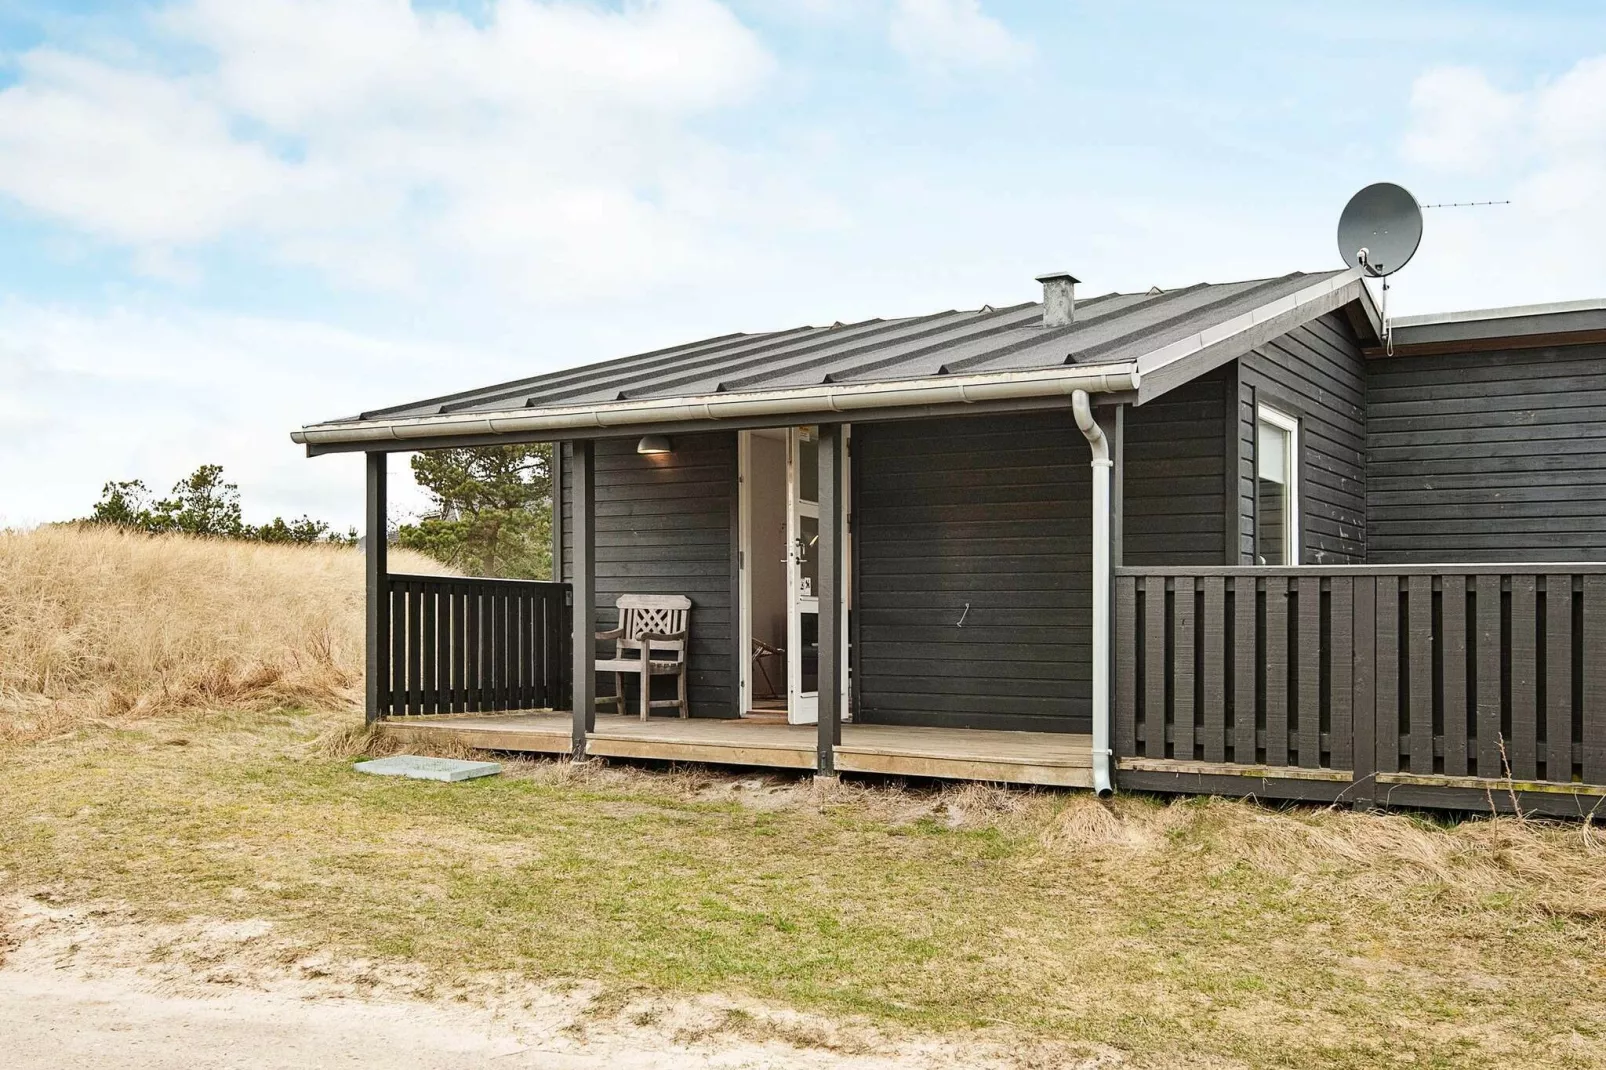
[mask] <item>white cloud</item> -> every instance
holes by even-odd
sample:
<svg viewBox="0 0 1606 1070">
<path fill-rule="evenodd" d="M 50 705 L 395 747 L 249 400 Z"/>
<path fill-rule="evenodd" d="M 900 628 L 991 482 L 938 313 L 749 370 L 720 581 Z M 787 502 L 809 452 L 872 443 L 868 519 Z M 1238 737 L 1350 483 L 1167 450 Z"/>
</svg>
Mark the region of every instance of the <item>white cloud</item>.
<svg viewBox="0 0 1606 1070">
<path fill-rule="evenodd" d="M 1585 59 L 1560 76 L 1517 91 L 1498 88 L 1479 70 L 1446 67 L 1426 72 L 1415 83 L 1411 98 L 1411 122 L 1401 144 L 1402 157 L 1422 170 L 1413 183 L 1425 201 L 1511 200 L 1511 204 L 1480 208 L 1428 209 L 1423 244 L 1414 263 L 1397 281 L 1404 311 L 1606 296 L 1606 216 L 1599 208 L 1606 200 L 1606 58 Z"/>
<path fill-rule="evenodd" d="M 935 71 L 949 71 L 968 68 L 1009 68 L 1025 62 L 1034 54 L 1030 44 L 1017 38 L 1000 22 L 982 11 L 980 0 L 894 0 L 889 34 L 894 47 L 916 65 Z"/>
<path fill-rule="evenodd" d="M 313 323 L 133 306 L 95 311 L 12 300 L 0 303 L 0 482 L 7 490 L 0 525 L 24 525 L 86 515 L 107 480 L 141 477 L 159 493 L 201 463 L 219 463 L 240 487 L 249 520 L 306 512 L 344 525 L 360 523 L 362 466 L 351 458 L 309 460 L 288 438 L 288 430 L 315 416 L 332 417 L 381 402 L 428 395 L 472 381 L 505 380 L 527 371 L 527 363 L 476 352 L 370 337 Z M 400 511 L 421 509 L 424 499 L 410 484 L 404 458 L 392 458 L 398 489 L 392 497 Z"/>
<path fill-rule="evenodd" d="M 1498 162 L 1501 152 L 1510 150 L 1513 135 L 1517 130 L 1522 101 L 1519 95 L 1503 92 L 1492 85 L 1482 71 L 1463 67 L 1443 67 L 1423 73 L 1413 84 L 1410 103 L 1412 122 L 1403 146 L 1405 157 L 1415 163 L 1446 169 L 1480 169 Z"/>
<path fill-rule="evenodd" d="M 452 12 L 417 11 L 404 0 L 182 0 L 154 20 L 164 55 L 110 58 L 43 47 L 20 57 L 18 82 L 0 93 L 0 191 L 34 210 L 131 248 L 162 275 L 181 269 L 183 252 L 240 235 L 265 241 L 275 257 L 316 266 L 344 283 L 406 288 L 433 274 L 453 277 L 469 266 L 487 280 L 548 297 L 595 292 L 623 262 L 661 278 L 717 251 L 666 193 L 689 169 L 706 176 L 721 153 L 690 128 L 694 119 L 747 101 L 774 67 L 759 40 L 716 0 L 648 0 L 615 12 L 570 0 L 496 0 L 480 24 Z"/>
</svg>

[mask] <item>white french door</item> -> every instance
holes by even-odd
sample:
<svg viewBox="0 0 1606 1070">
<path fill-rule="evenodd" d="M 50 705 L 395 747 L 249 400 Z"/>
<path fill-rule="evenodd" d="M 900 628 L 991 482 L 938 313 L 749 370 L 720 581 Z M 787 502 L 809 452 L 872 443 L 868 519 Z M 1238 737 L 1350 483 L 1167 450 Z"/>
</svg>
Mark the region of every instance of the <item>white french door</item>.
<svg viewBox="0 0 1606 1070">
<path fill-rule="evenodd" d="M 788 639 L 787 643 L 788 723 L 811 724 L 818 721 L 819 603 L 818 591 L 819 567 L 818 439 L 814 427 L 793 428 L 788 435 L 787 464 L 787 573 Z"/>
</svg>

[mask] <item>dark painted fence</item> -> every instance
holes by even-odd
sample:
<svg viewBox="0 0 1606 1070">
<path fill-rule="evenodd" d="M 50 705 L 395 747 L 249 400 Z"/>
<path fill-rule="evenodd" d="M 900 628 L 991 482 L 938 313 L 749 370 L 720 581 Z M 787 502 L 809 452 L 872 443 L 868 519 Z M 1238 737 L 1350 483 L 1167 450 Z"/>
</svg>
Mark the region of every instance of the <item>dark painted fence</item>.
<svg viewBox="0 0 1606 1070">
<path fill-rule="evenodd" d="M 1210 778 L 1248 775 L 1290 781 L 1272 794 L 1466 806 L 1499 782 L 1506 790 L 1599 795 L 1606 784 L 1606 566 L 1560 564 L 1553 566 L 1430 566 L 1123 568 L 1116 571 L 1115 745 L 1120 769 Z M 1192 786 L 1209 791 L 1223 786 L 1210 780 Z"/>
<path fill-rule="evenodd" d="M 384 716 L 391 716 L 567 707 L 569 700 L 570 587 L 565 583 L 389 574 L 385 580 L 390 645 L 389 686 L 384 695 Z"/>
</svg>

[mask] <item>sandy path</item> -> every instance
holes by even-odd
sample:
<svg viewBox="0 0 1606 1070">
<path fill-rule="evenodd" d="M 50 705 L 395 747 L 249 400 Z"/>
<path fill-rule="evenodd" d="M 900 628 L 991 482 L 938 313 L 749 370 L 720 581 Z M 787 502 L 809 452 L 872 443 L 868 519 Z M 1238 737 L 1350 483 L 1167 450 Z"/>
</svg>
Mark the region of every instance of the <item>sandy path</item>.
<svg viewBox="0 0 1606 1070">
<path fill-rule="evenodd" d="M 933 1070 L 938 1067 L 1087 1067 L 1119 1065 L 1112 1053 L 1086 1061 L 1062 1053 L 1008 1047 L 995 1038 L 888 1037 L 875 1031 L 724 999 L 644 998 L 600 1014 L 585 989 L 556 991 L 535 986 L 494 984 L 479 992 L 411 999 L 408 973 L 322 959 L 285 964 L 266 923 L 205 924 L 160 928 L 119 922 L 113 912 L 51 907 L 28 899 L 1 904 L 0 1063 L 11 1070 L 88 1066 L 118 1070 L 344 1067 L 395 1070 L 540 1067 L 544 1070 L 719 1070 L 786 1068 L 833 1070 Z"/>
</svg>

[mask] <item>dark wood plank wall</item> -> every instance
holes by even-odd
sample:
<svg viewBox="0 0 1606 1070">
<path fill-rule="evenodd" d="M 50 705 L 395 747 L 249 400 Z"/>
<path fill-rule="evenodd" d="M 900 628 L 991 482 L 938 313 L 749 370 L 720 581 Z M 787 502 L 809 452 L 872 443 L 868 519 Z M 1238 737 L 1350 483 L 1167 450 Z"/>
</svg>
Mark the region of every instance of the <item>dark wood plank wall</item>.
<svg viewBox="0 0 1606 1070">
<path fill-rule="evenodd" d="M 1335 311 L 1246 354 L 1239 362 L 1239 509 L 1243 563 L 1254 563 L 1248 553 L 1253 545 L 1255 404 L 1267 404 L 1301 420 L 1301 522 L 1304 548 L 1302 564 L 1347 564 L 1367 561 L 1366 436 L 1366 368 L 1358 340 L 1343 313 Z"/>
<path fill-rule="evenodd" d="M 858 720 L 872 723 L 1081 732 L 1090 730 L 1090 453 L 1067 408 L 1062 412 L 856 424 L 854 434 Z"/>
<path fill-rule="evenodd" d="M 1368 364 L 1368 500 L 1371 560 L 1380 563 L 1595 561 L 1606 559 L 1606 344 L 1575 347 L 1375 359 Z"/>
<path fill-rule="evenodd" d="M 683 594 L 692 599 L 689 698 L 693 716 L 734 717 L 736 696 L 733 678 L 732 529 L 737 459 L 735 432 L 673 436 L 673 453 L 655 458 L 636 454 L 636 438 L 599 440 L 596 444 L 596 535 L 597 629 L 617 626 L 616 598 L 625 593 Z M 571 501 L 561 502 L 563 578 L 572 578 Z M 672 697 L 673 679 L 659 678 L 653 697 Z M 565 446 L 561 462 L 563 485 L 568 488 L 571 454 Z M 626 677 L 631 712 L 637 710 L 634 682 Z M 612 693 L 612 675 L 598 681 L 599 693 Z"/>
<path fill-rule="evenodd" d="M 1124 562 L 1129 565 L 1215 565 L 1225 563 L 1226 493 L 1226 400 L 1235 380 L 1235 369 L 1230 365 L 1139 407 L 1130 407 L 1125 415 L 1124 472 Z"/>
</svg>

